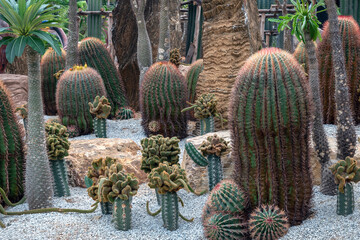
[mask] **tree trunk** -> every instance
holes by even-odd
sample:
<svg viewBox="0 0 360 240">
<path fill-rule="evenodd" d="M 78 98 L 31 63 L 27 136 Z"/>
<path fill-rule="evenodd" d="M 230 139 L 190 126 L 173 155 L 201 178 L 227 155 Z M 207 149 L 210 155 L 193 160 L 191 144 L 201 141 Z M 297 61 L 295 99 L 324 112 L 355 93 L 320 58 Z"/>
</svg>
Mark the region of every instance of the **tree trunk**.
<svg viewBox="0 0 360 240">
<path fill-rule="evenodd" d="M 170 39 L 171 47 L 172 49 L 176 48 L 180 50 L 182 41 L 182 32 L 180 16 L 180 5 L 181 1 L 179 0 L 171 0 L 169 4 L 169 8 L 170 26 L 170 35 L 171 33 Z"/>
<path fill-rule="evenodd" d="M 69 3 L 69 31 L 66 60 L 66 69 L 72 68 L 73 66 L 78 64 L 78 43 L 79 37 L 78 26 L 77 5 L 77 1 L 75 0 L 70 0 Z"/>
<path fill-rule="evenodd" d="M 28 80 L 28 113 L 29 111 L 28 120 L 27 153 L 26 170 L 26 197 L 29 205 L 29 209 L 34 209 L 51 207 L 51 200 L 53 195 L 52 178 L 47 152 L 44 122 L 43 105 L 41 90 L 40 65 L 40 55 L 30 47 L 27 47 Z"/>
<path fill-rule="evenodd" d="M 284 50 L 289 51 L 287 52 L 293 53 L 293 49 L 292 38 L 291 29 L 285 28 L 284 31 Z M 287 15 L 287 0 L 285 0 L 283 1 L 282 10 L 282 15 L 285 16 Z"/>
<path fill-rule="evenodd" d="M 170 38 L 169 17 L 169 0 L 160 0 L 160 17 L 159 32 L 160 30 L 159 41 L 158 52 L 157 61 L 168 61 L 170 58 Z"/>
<path fill-rule="evenodd" d="M 322 169 L 321 184 L 320 188 L 322 193 L 326 195 L 336 195 L 336 185 L 334 181 L 334 176 L 329 169 L 328 169 L 323 166 L 329 166 L 328 162 L 330 161 L 330 153 L 328 141 L 324 128 L 323 123 L 322 107 L 321 103 L 319 85 L 319 71 L 318 62 L 316 54 L 315 45 L 312 40 L 309 32 L 305 32 L 305 38 L 306 42 L 305 45 L 308 56 L 309 66 L 309 81 L 312 93 L 313 102 L 314 106 L 314 115 L 312 135 L 315 150 L 319 159 Z"/>
<path fill-rule="evenodd" d="M 335 94 L 337 125 L 337 139 L 338 149 L 337 158 L 343 160 L 347 157 L 353 157 L 355 153 L 356 141 L 356 136 L 352 113 L 351 113 L 349 97 L 349 90 L 347 84 L 347 75 L 346 71 L 344 53 L 342 47 L 342 42 L 340 33 L 340 29 L 337 12 L 337 7 L 334 0 L 325 0 L 327 6 L 327 10 L 329 18 L 330 36 L 332 51 L 332 58 L 334 69 L 333 69 L 335 77 Z"/>
</svg>

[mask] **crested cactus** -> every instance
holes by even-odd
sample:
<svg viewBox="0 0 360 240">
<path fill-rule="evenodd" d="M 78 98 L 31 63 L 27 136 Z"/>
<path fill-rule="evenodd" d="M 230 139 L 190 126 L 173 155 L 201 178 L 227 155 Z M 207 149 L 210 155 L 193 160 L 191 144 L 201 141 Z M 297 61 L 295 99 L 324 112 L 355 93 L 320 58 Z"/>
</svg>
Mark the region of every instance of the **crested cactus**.
<svg viewBox="0 0 360 240">
<path fill-rule="evenodd" d="M 61 70 L 65 69 L 65 65 L 66 55 L 65 51 L 63 49 L 61 56 L 57 55 L 55 51 L 51 48 L 49 48 L 42 57 L 41 62 L 41 84 L 44 107 L 45 115 L 56 115 L 57 111 L 56 106 L 56 98 L 55 96 L 58 79 L 56 75 Z"/>
<path fill-rule="evenodd" d="M 202 156 L 195 148 L 192 143 L 186 143 L 185 148 L 188 154 L 193 161 L 200 166 L 208 166 L 209 188 L 210 192 L 223 178 L 223 171 L 221 161 L 221 157 L 229 153 L 229 148 L 228 143 L 223 138 L 219 138 L 215 133 L 213 136 L 209 136 L 202 144 L 199 148 L 202 154 Z M 205 158 L 207 155 L 207 159 Z"/>
<path fill-rule="evenodd" d="M 196 88 L 200 73 L 202 72 L 204 68 L 203 59 L 199 59 L 193 63 L 188 71 L 186 76 L 187 84 L 189 91 L 189 101 L 190 103 L 194 103 L 195 102 L 196 94 Z"/>
<path fill-rule="evenodd" d="M 140 107 L 142 115 L 142 125 L 146 135 L 157 134 L 161 134 L 166 137 L 171 137 L 176 136 L 181 139 L 187 136 L 187 114 L 180 112 L 185 106 L 188 95 L 187 87 L 184 78 L 177 68 L 173 64 L 166 62 L 159 62 L 152 65 L 146 73 L 143 80 L 140 92 Z M 149 125 L 153 121 L 157 121 L 159 125 L 159 131 L 153 132 L 150 130 Z"/>
<path fill-rule="evenodd" d="M 310 203 L 312 192 L 312 184 L 309 161 L 310 162 L 309 149 L 311 114 L 309 92 L 310 92 L 303 70 L 292 55 L 282 50 L 274 48 L 266 48 L 250 57 L 240 71 L 232 92 L 230 110 L 231 138 L 233 143 L 232 158 L 235 162 L 234 179 L 244 191 L 249 199 L 251 210 L 261 204 L 277 203 L 280 209 L 285 209 L 291 225 L 300 224 L 310 213 Z"/>
<path fill-rule="evenodd" d="M 88 102 L 92 101 L 97 95 L 102 96 L 106 95 L 104 84 L 99 74 L 94 69 L 90 68 L 86 66 L 76 66 L 70 69 L 63 74 L 60 79 L 57 86 L 56 98 L 58 113 L 63 125 L 67 126 L 74 125 L 78 128 L 80 134 L 86 134 L 92 132 L 93 128 L 93 120 L 89 108 Z"/>
<path fill-rule="evenodd" d="M 81 40 L 79 47 L 79 55 L 81 64 L 86 64 L 90 67 L 94 68 L 100 75 L 103 81 L 105 86 L 108 99 L 112 108 L 111 115 L 115 115 L 116 111 L 120 108 L 128 105 L 123 81 L 110 55 L 105 46 L 100 39 L 92 38 L 91 37 Z M 99 96 L 105 95 L 104 93 Z"/>
<path fill-rule="evenodd" d="M 88 37 L 95 37 L 100 39 L 102 35 L 102 16 L 98 14 L 90 14 L 88 17 L 87 22 Z M 102 4 L 102 0 L 89 0 L 87 1 L 88 5 L 88 10 L 91 11 L 100 11 Z"/>
<path fill-rule="evenodd" d="M 96 137 L 101 138 L 105 138 L 107 137 L 106 130 L 106 120 L 110 114 L 111 108 L 110 104 L 108 100 L 105 96 L 100 97 L 96 96 L 94 101 L 93 103 L 89 102 L 90 112 L 91 114 L 95 115 L 94 119 L 93 119 L 95 134 Z"/>
<path fill-rule="evenodd" d="M 28 109 L 27 104 L 25 104 L 20 106 L 15 109 L 15 112 L 19 112 L 21 117 L 22 117 L 23 121 L 24 128 L 25 130 L 25 134 L 27 131 L 27 125 L 28 113 Z"/>
<path fill-rule="evenodd" d="M 119 109 L 118 110 L 115 115 L 116 119 L 125 120 L 129 119 L 134 118 L 135 112 L 131 107 L 123 107 Z"/>
<path fill-rule="evenodd" d="M 357 90 L 360 84 L 360 28 L 356 21 L 350 16 L 339 16 L 340 30 L 342 37 L 342 47 L 344 51 L 347 76 L 347 83 L 349 91 L 350 102 L 349 102 L 355 124 L 360 124 L 360 107 L 359 100 L 360 94 Z M 330 27 L 328 21 L 324 26 L 324 30 L 322 34 L 323 40 L 318 47 L 319 70 L 320 84 L 322 91 L 322 99 L 324 123 L 331 124 L 336 123 L 335 83 L 335 78 L 334 67 L 332 62 L 333 54 L 331 50 Z M 350 155 L 346 155 L 345 157 Z"/>
<path fill-rule="evenodd" d="M 181 62 L 181 57 L 180 50 L 176 48 L 170 51 L 170 58 L 169 62 L 170 62 L 176 66 L 177 67 L 179 67 Z"/>
<path fill-rule="evenodd" d="M 261 205 L 250 215 L 249 224 L 249 228 L 251 235 L 252 239 L 256 240 L 269 239 L 275 240 L 285 236 L 290 226 L 286 215 L 284 211 L 279 209 L 276 205 Z"/>
<path fill-rule="evenodd" d="M 10 94 L 2 82 L 0 80 L 0 186 L 6 193 L 6 194 L 11 201 L 19 201 L 24 195 L 25 164 L 25 158 L 23 138 L 23 131 L 17 121 L 14 111 L 15 110 L 11 100 Z"/>
</svg>

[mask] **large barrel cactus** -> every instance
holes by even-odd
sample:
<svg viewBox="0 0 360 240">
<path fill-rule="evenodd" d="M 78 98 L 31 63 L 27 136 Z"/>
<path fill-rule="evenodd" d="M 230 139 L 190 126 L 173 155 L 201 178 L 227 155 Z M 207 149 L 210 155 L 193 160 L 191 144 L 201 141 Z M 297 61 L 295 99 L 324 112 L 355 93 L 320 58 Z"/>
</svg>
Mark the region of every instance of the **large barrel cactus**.
<svg viewBox="0 0 360 240">
<path fill-rule="evenodd" d="M 0 82 L 0 186 L 6 193 L 11 202 L 15 202 L 19 201 L 23 197 L 24 193 L 25 166 L 25 162 L 23 138 L 23 130 L 19 125 L 14 112 L 15 109 L 12 104 L 9 93 L 1 81 Z"/>
<path fill-rule="evenodd" d="M 111 112 L 114 117 L 117 110 L 128 105 L 123 82 L 121 77 L 115 66 L 113 60 L 105 46 L 100 39 L 90 37 L 82 40 L 79 46 L 79 51 L 80 63 L 84 65 L 86 64 L 90 67 L 94 68 L 100 74 L 105 86 L 108 98 L 111 104 L 112 110 Z"/>
<path fill-rule="evenodd" d="M 61 70 L 65 69 L 65 65 L 66 55 L 65 51 L 62 50 L 62 56 L 57 55 L 55 51 L 51 48 L 49 48 L 42 57 L 41 62 L 41 84 L 43 99 L 45 114 L 48 115 L 56 115 L 57 111 L 56 106 L 56 100 L 55 96 L 56 92 L 56 88 L 58 80 L 55 74 Z"/>
<path fill-rule="evenodd" d="M 93 128 L 93 118 L 90 112 L 88 103 L 94 100 L 95 96 L 106 96 L 106 91 L 102 80 L 99 74 L 93 69 L 86 66 L 78 66 L 73 68 L 72 68 L 65 72 L 63 74 L 59 80 L 57 87 L 56 96 L 57 107 L 58 113 L 63 125 L 68 126 L 75 125 L 81 134 L 86 134 L 92 132 Z"/>
<path fill-rule="evenodd" d="M 350 16 L 339 16 L 340 30 L 342 37 L 342 41 L 345 57 L 348 85 L 350 96 L 350 106 L 352 110 L 354 122 L 360 125 L 360 105 L 359 100 L 360 94 L 357 90 L 360 84 L 360 28 L 356 21 Z M 321 89 L 323 89 L 321 96 L 323 108 L 324 123 L 333 124 L 336 122 L 335 83 L 334 67 L 332 61 L 332 57 L 330 33 L 328 21 L 324 26 L 324 31 L 322 35 L 323 40 L 318 47 L 320 82 Z"/>
<path fill-rule="evenodd" d="M 188 90 L 184 78 L 175 65 L 167 62 L 158 62 L 151 66 L 144 77 L 140 92 L 140 107 L 142 115 L 142 125 L 146 134 L 148 135 L 155 134 L 160 134 L 166 137 L 171 137 L 176 136 L 181 139 L 187 136 L 187 113 L 182 113 L 181 110 L 185 108 L 188 95 Z"/>
<path fill-rule="evenodd" d="M 231 96 L 230 114 L 231 134 L 233 148 L 232 157 L 235 162 L 234 176 L 236 181 L 248 196 L 252 210 L 261 204 L 276 204 L 280 209 L 285 209 L 289 218 L 289 222 L 293 225 L 301 223 L 310 213 L 310 202 L 312 191 L 312 183 L 309 163 L 310 159 L 309 152 L 310 130 L 311 115 L 309 91 L 304 72 L 293 56 L 285 51 L 274 48 L 268 48 L 262 50 L 250 57 L 240 71 Z"/>
</svg>

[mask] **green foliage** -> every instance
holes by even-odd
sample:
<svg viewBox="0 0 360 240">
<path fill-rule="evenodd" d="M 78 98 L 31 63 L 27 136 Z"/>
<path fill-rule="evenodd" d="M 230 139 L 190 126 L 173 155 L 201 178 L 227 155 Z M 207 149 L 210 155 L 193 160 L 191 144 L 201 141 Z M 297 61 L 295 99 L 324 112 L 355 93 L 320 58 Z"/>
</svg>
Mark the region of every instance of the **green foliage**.
<svg viewBox="0 0 360 240">
<path fill-rule="evenodd" d="M 110 114 L 111 108 L 110 104 L 108 100 L 105 96 L 102 96 L 101 98 L 98 96 L 96 96 L 93 103 L 89 102 L 90 112 L 92 114 L 96 116 L 96 118 L 101 119 L 107 119 L 107 118 Z"/>
<path fill-rule="evenodd" d="M 331 166 L 330 169 L 335 176 L 335 183 L 339 185 L 338 190 L 339 188 L 339 192 L 344 193 L 344 188 L 346 184 L 352 182 L 356 183 L 360 181 L 360 169 L 357 165 L 357 161 L 353 158 L 348 157 L 344 160 L 341 160 Z"/>
</svg>

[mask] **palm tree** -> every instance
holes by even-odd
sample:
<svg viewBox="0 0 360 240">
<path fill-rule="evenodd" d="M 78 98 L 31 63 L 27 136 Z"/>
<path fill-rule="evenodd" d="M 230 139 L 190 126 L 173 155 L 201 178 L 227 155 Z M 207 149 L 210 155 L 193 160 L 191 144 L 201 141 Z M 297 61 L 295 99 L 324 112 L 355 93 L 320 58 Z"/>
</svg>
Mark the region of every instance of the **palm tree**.
<svg viewBox="0 0 360 240">
<path fill-rule="evenodd" d="M 52 205 L 51 201 L 53 193 L 52 182 L 52 176 L 50 170 L 45 140 L 45 136 L 43 106 L 41 91 L 40 72 L 40 54 L 45 53 L 45 43 L 48 43 L 61 56 L 60 47 L 54 41 L 51 35 L 42 30 L 49 27 L 60 27 L 60 20 L 56 14 L 59 11 L 47 3 L 48 0 L 20 0 L 16 1 L 12 0 L 0 0 L 0 18 L 8 23 L 9 27 L 0 29 L 0 34 L 5 33 L 12 35 L 0 40 L 0 45 L 7 45 L 6 50 L 6 57 L 11 64 L 16 56 L 21 57 L 25 49 L 27 56 L 29 93 L 28 100 L 28 126 L 26 172 L 25 183 L 26 191 L 25 193 L 30 209 L 44 208 Z"/>
<path fill-rule="evenodd" d="M 312 93 L 314 108 L 313 132 L 312 136 L 316 153 L 320 162 L 322 171 L 320 188 L 322 193 L 328 195 L 334 195 L 337 193 L 336 189 L 336 185 L 334 181 L 334 177 L 329 168 L 331 166 L 329 145 L 323 124 L 322 106 L 320 97 L 319 82 L 319 74 L 318 61 L 316 53 L 314 41 L 321 37 L 319 30 L 319 22 L 316 16 L 316 9 L 321 6 L 324 6 L 324 0 L 320 0 L 316 5 L 310 5 L 307 0 L 291 0 L 296 10 L 295 14 L 288 14 L 285 16 L 279 16 L 280 20 L 276 19 L 272 19 L 269 21 L 278 22 L 279 24 L 279 31 L 289 28 L 290 30 L 289 24 L 292 23 L 292 34 L 295 34 L 299 41 L 304 42 L 309 61 L 309 80 Z"/>
</svg>

